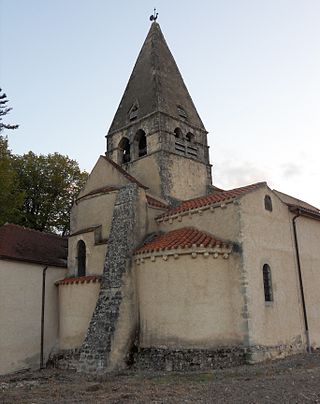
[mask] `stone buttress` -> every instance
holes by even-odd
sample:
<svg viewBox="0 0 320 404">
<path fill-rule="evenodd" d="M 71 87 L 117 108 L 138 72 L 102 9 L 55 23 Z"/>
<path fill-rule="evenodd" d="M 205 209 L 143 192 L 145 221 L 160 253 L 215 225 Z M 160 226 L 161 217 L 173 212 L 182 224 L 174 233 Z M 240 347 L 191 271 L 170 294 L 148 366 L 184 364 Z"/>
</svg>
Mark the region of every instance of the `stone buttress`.
<svg viewBox="0 0 320 404">
<path fill-rule="evenodd" d="M 134 284 L 134 277 L 132 273 L 131 257 L 137 238 L 137 222 L 138 185 L 130 184 L 120 189 L 115 203 L 112 222 L 99 297 L 84 341 L 81 348 L 78 370 L 85 372 L 99 372 L 121 368 L 125 363 L 125 358 L 135 337 L 137 318 L 136 294 Z"/>
</svg>

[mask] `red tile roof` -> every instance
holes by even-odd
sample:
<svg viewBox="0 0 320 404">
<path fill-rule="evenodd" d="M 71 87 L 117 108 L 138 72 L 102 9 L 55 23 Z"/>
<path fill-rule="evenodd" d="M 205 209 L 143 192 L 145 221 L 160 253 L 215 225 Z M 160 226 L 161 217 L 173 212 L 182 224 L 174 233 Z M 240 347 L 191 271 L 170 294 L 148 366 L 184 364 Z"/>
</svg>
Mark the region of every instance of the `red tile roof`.
<svg viewBox="0 0 320 404">
<path fill-rule="evenodd" d="M 64 238 L 57 235 L 40 232 L 35 230 L 12 224 L 5 224 L 0 229 L 0 258 L 5 259 L 30 262 L 45 265 L 61 267 L 67 267 L 67 238 Z"/>
<path fill-rule="evenodd" d="M 198 246 L 202 245 L 205 247 L 213 247 L 219 245 L 231 245 L 227 243 L 217 239 L 212 235 L 194 228 L 189 227 L 185 227 L 180 229 L 174 230 L 164 234 L 156 236 L 154 239 L 148 242 L 141 247 L 136 250 L 134 254 L 148 253 L 146 252 L 159 251 L 165 249 L 169 250 L 173 249 L 182 248 L 190 248 L 194 245 Z"/>
<path fill-rule="evenodd" d="M 139 182 L 136 178 L 132 176 L 125 170 L 119 165 L 106 155 L 102 155 L 103 158 L 107 161 L 121 173 L 125 178 L 131 182 L 135 183 L 140 187 L 145 188 L 143 189 L 148 189 L 148 187 Z"/>
<path fill-rule="evenodd" d="M 210 205 L 216 203 L 222 202 L 236 198 L 259 188 L 266 185 L 266 182 L 261 182 L 253 184 L 243 187 L 234 189 L 227 191 L 216 191 L 209 195 L 188 200 L 184 201 L 177 206 L 169 210 L 165 213 L 157 217 L 160 218 L 177 214 L 187 211 Z"/>
<path fill-rule="evenodd" d="M 163 202 L 158 200 L 153 197 L 149 196 L 151 195 L 146 195 L 147 202 L 150 206 L 158 208 L 167 209 L 168 207 L 168 205 Z"/>
<path fill-rule="evenodd" d="M 71 277 L 65 278 L 56 282 L 56 285 L 78 284 L 90 283 L 90 282 L 94 283 L 97 282 L 101 282 L 101 279 L 102 277 L 98 275 L 88 275 L 90 276 L 75 277 Z"/>
</svg>

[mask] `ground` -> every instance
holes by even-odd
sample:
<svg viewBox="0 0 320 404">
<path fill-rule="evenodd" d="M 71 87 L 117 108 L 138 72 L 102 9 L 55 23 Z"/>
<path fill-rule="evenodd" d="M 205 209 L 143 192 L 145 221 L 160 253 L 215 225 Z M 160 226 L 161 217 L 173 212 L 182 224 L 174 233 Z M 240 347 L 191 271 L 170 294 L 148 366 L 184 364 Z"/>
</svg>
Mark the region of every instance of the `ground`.
<svg viewBox="0 0 320 404">
<path fill-rule="evenodd" d="M 175 372 L 138 372 L 128 371 L 97 378 L 69 371 L 51 368 L 39 371 L 26 371 L 0 377 L 0 403 L 7 403 L 116 403 L 238 403 L 320 403 L 320 352 L 294 356 L 285 359 L 262 364 L 242 366 L 230 369 L 221 369 L 208 372 L 179 373 Z"/>
</svg>

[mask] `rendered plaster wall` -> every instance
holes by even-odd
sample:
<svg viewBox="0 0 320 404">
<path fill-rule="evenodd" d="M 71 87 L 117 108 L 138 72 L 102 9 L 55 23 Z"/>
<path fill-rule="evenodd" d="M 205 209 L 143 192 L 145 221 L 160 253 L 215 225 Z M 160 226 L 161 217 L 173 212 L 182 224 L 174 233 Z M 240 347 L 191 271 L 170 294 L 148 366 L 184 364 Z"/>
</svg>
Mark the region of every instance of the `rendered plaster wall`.
<svg viewBox="0 0 320 404">
<path fill-rule="evenodd" d="M 127 170 L 131 175 L 139 180 L 143 185 L 147 186 L 152 194 L 156 195 L 161 196 L 161 180 L 158 163 L 157 161 L 156 154 L 152 154 L 150 155 L 144 156 L 133 162 L 126 165 Z"/>
<path fill-rule="evenodd" d="M 240 221 L 239 206 L 233 203 L 229 203 L 222 208 L 219 206 L 215 207 L 212 211 L 209 209 L 203 209 L 200 213 L 196 212 L 191 214 L 181 215 L 180 220 L 178 217 L 164 221 L 159 223 L 159 229 L 166 232 L 184 227 L 194 227 L 200 230 L 210 233 L 216 237 L 223 240 L 229 240 L 235 242 L 240 241 Z"/>
<path fill-rule="evenodd" d="M 211 349 L 221 346 L 232 346 L 242 344 L 242 319 L 241 315 L 242 299 L 240 292 L 240 283 L 239 262 L 238 258 L 232 256 L 228 259 L 199 256 L 193 259 L 190 255 L 182 255 L 177 259 L 171 256 L 166 262 L 161 256 L 154 261 L 146 257 L 143 264 L 135 264 L 138 283 L 140 323 L 140 347 L 145 348 L 152 347 L 159 348 L 182 349 L 196 348 L 201 349 Z"/>
<path fill-rule="evenodd" d="M 246 290 L 248 302 L 247 307 L 247 314 L 249 327 L 248 334 L 248 342 L 250 346 L 270 347 L 270 355 L 289 352 L 302 349 L 302 344 L 305 340 L 303 329 L 302 311 L 298 285 L 298 279 L 293 244 L 293 236 L 287 207 L 275 196 L 269 188 L 265 187 L 248 194 L 241 199 L 241 225 L 243 256 L 243 269 L 247 285 Z M 263 264 L 268 264 L 271 269 L 273 296 L 273 302 L 265 302 L 263 278 Z M 264 208 L 264 195 L 270 195 L 273 207 L 272 213 Z"/>
<path fill-rule="evenodd" d="M 195 197 L 206 194 L 207 188 L 210 182 L 207 175 L 207 165 L 192 159 L 163 151 L 145 156 L 133 162 L 126 165 L 128 172 L 149 188 L 150 192 L 170 202 L 170 198 L 181 200 Z"/>
<path fill-rule="evenodd" d="M 309 328 L 310 342 L 313 348 L 320 348 L 320 292 L 319 294 L 320 286 L 320 221 L 315 220 L 303 217 L 299 217 L 296 221 L 297 234 L 299 247 L 301 268 L 307 315 Z"/>
<path fill-rule="evenodd" d="M 1 354 L 0 365 L 0 374 L 4 374 L 27 368 L 36 368 L 40 366 L 41 317 L 42 297 L 42 282 L 44 265 L 31 264 L 22 262 L 0 260 L 0 267 L 0 349 Z M 58 342 L 58 292 L 55 282 L 65 276 L 66 268 L 49 267 L 46 273 L 45 308 L 44 335 L 44 357 L 45 361 Z"/>
<path fill-rule="evenodd" d="M 103 157 L 105 156 L 100 156 L 96 164 L 92 170 L 84 187 L 81 191 L 78 196 L 79 198 L 85 195 L 102 187 L 111 186 L 121 186 L 126 185 L 129 181 L 111 164 Z"/>
<path fill-rule="evenodd" d="M 101 244 L 95 245 L 95 239 L 94 232 L 88 232 L 74 236 L 69 237 L 68 242 L 68 276 L 78 276 L 78 243 L 81 239 L 85 242 L 86 248 L 86 275 L 101 275 L 103 271 L 104 263 L 107 250 L 107 244 Z"/>
<path fill-rule="evenodd" d="M 93 226 L 102 226 L 101 233 L 101 238 L 105 239 L 109 235 L 114 205 L 117 195 L 117 191 L 104 194 L 100 194 L 85 198 L 74 204 L 71 213 L 71 234 L 83 230 L 87 229 Z"/>
<path fill-rule="evenodd" d="M 100 282 L 89 282 L 91 283 L 67 284 L 59 284 L 59 349 L 72 349 L 80 347 L 85 337 L 98 297 L 100 286 Z"/>
</svg>

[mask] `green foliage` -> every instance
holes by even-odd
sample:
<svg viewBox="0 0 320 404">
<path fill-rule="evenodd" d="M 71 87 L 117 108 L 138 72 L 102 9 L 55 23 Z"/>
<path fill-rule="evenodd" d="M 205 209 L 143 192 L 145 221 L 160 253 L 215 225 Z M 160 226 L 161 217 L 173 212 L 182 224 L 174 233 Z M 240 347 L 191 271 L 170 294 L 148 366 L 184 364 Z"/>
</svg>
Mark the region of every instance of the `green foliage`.
<svg viewBox="0 0 320 404">
<path fill-rule="evenodd" d="M 8 141 L 6 137 L 0 135 L 0 225 L 9 222 L 18 224 L 38 230 L 59 233 L 64 235 L 69 233 L 69 214 L 75 197 L 83 186 L 88 176 L 86 172 L 81 172 L 77 162 L 57 153 L 38 156 L 31 151 L 23 156 L 13 155 L 8 148 Z M 8 107 L 8 100 L 6 95 L 0 88 L 0 133 L 5 129 L 16 129 L 19 125 L 6 124 L 2 122 L 3 117 L 9 113 L 12 108 Z"/>
<path fill-rule="evenodd" d="M 19 190 L 18 185 L 17 173 L 13 167 L 13 158 L 9 149 L 8 148 L 8 142 L 6 137 L 0 135 L 0 226 L 7 222 L 15 222 L 19 218 L 20 212 L 23 202 L 24 193 Z"/>
<path fill-rule="evenodd" d="M 12 109 L 12 108 L 7 106 L 7 104 L 9 101 L 6 94 L 2 92 L 2 90 L 0 87 L 0 132 L 5 129 L 16 129 L 20 126 L 18 125 L 6 124 L 2 122 L 2 120 L 3 116 L 7 115 Z"/>
<path fill-rule="evenodd" d="M 15 156 L 14 161 L 14 165 L 18 178 L 18 187 L 20 191 L 24 193 L 24 200 L 20 216 L 16 222 L 18 224 L 39 230 L 59 233 L 63 235 L 68 234 L 69 230 L 69 221 L 70 211 L 75 197 L 83 186 L 88 176 L 86 172 L 81 172 L 77 162 L 66 156 L 56 153 L 47 156 L 41 155 L 37 156 L 32 151 L 22 156 Z"/>
</svg>

